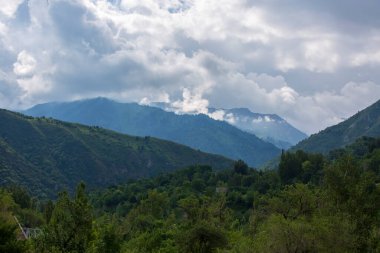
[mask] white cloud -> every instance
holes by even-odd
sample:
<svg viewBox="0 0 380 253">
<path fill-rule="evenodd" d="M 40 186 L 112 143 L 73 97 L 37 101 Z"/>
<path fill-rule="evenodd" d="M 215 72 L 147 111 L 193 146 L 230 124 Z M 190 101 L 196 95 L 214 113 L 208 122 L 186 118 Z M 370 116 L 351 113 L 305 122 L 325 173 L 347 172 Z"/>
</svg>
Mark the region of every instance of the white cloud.
<svg viewBox="0 0 380 253">
<path fill-rule="evenodd" d="M 36 67 L 37 63 L 34 57 L 26 51 L 25 52 L 24 50 L 20 52 L 17 57 L 17 62 L 14 63 L 13 68 L 14 66 L 13 71 L 16 75 L 21 76 L 26 76 L 33 75 Z"/>
<path fill-rule="evenodd" d="M 213 112 L 207 112 L 207 115 L 212 118 L 216 120 L 223 121 L 221 120 L 225 120 L 226 116 L 227 116 L 223 110 L 216 110 Z"/>
<path fill-rule="evenodd" d="M 207 100 L 203 99 L 200 94 L 192 94 L 190 90 L 186 88 L 185 88 L 182 95 L 184 99 L 180 100 L 174 101 L 171 105 L 175 112 L 177 113 L 181 113 L 200 114 L 198 113 L 207 114 L 208 112 L 208 108 L 209 104 Z"/>
<path fill-rule="evenodd" d="M 254 123 L 269 122 L 274 122 L 275 120 L 270 117 L 266 115 L 267 116 L 262 117 L 260 116 L 258 117 L 253 119 L 252 122 L 252 123 L 256 124 Z M 248 119 L 244 120 L 247 121 L 247 120 Z"/>
<path fill-rule="evenodd" d="M 374 23 L 378 17 L 362 21 L 360 17 L 346 17 L 350 12 L 343 12 L 326 3 L 308 2 L 299 0 L 283 2 L 274 1 L 182 0 L 128 0 L 118 1 L 96 0 L 62 0 L 48 1 L 32 0 L 28 2 L 30 22 L 20 23 L 17 8 L 22 1 L 0 1 L 0 41 L 0 67 L 7 77 L 7 82 L 0 80 L 0 93 L 10 95 L 7 104 L 23 107 L 39 102 L 98 96 L 107 96 L 121 100 L 148 103 L 155 101 L 172 102 L 178 112 L 195 113 L 207 113 L 215 119 L 234 118 L 217 111 L 209 114 L 206 107 L 249 107 L 252 111 L 266 113 L 277 113 L 308 133 L 317 131 L 367 106 L 380 97 L 378 89 L 380 83 L 377 68 L 380 64 L 380 31 Z"/>
<path fill-rule="evenodd" d="M 351 56 L 351 61 L 349 62 L 353 65 L 351 66 L 360 66 L 368 64 L 380 64 L 380 49 L 379 51 L 364 53 L 363 52 L 361 53 L 355 54 Z"/>
<path fill-rule="evenodd" d="M 334 47 L 333 43 L 329 40 L 324 40 L 320 41 L 305 42 L 305 51 L 304 55 L 305 59 L 305 63 L 307 67 L 310 71 L 323 72 L 333 72 L 338 65 L 340 56 L 336 52 L 338 51 Z"/>
<path fill-rule="evenodd" d="M 265 73 L 258 74 L 256 73 L 249 73 L 247 76 L 247 78 L 252 80 L 257 83 L 260 83 L 262 88 L 263 88 L 268 92 L 269 92 L 275 89 L 280 89 L 285 86 L 287 86 L 286 80 L 285 80 L 283 76 L 278 75 L 276 76 L 272 76 Z"/>
<path fill-rule="evenodd" d="M 0 12 L 4 14 L 5 16 L 9 17 L 13 17 L 16 11 L 19 6 L 24 0 L 0 0 Z"/>
<path fill-rule="evenodd" d="M 45 80 L 43 76 L 39 75 L 35 75 L 29 78 L 17 79 L 17 82 L 19 86 L 20 87 L 26 92 L 22 97 L 25 101 L 23 102 L 33 102 L 33 100 L 31 100 L 35 94 L 41 96 L 47 93 L 48 93 L 51 88 L 51 84 L 46 80 Z"/>
<path fill-rule="evenodd" d="M 296 100 L 299 95 L 295 90 L 290 87 L 286 86 L 283 87 L 279 89 L 272 90 L 268 95 L 273 98 L 271 99 L 274 101 L 281 101 L 285 104 L 291 104 L 291 105 L 296 103 Z"/>
</svg>

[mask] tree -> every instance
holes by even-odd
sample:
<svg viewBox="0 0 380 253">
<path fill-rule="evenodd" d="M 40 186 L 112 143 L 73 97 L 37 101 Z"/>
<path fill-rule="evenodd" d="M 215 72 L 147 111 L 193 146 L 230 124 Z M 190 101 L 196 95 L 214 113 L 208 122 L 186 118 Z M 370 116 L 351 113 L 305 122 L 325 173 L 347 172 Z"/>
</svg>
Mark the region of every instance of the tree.
<svg viewBox="0 0 380 253">
<path fill-rule="evenodd" d="M 59 197 L 52 213 L 51 219 L 42 236 L 37 243 L 37 247 L 39 247 L 42 252 L 53 252 L 76 253 L 85 252 L 91 239 L 92 225 L 92 218 L 91 207 L 86 196 L 84 183 L 80 183 L 77 188 L 74 200 L 71 200 L 67 192 L 60 193 Z"/>
<path fill-rule="evenodd" d="M 6 191 L 0 190 L 0 252 L 14 253 L 25 252 L 25 246 L 23 242 L 18 240 L 16 234 L 18 228 L 16 224 L 13 219 L 13 211 L 17 206 L 14 201 L 11 195 Z"/>
<path fill-rule="evenodd" d="M 44 216 L 46 223 L 49 223 L 54 209 L 54 205 L 52 201 L 50 200 L 49 200 L 45 203 L 44 208 Z"/>
<path fill-rule="evenodd" d="M 179 243 L 183 252 L 190 253 L 210 253 L 214 252 L 218 249 L 226 247 L 228 245 L 228 241 L 226 236 L 224 232 L 220 229 L 205 221 L 202 221 L 193 226 L 189 230 L 182 232 Z"/>
<path fill-rule="evenodd" d="M 17 204 L 22 208 L 31 208 L 32 204 L 32 200 L 27 190 L 19 186 L 13 185 L 10 188 L 9 186 L 9 190 L 16 204 Z"/>
<path fill-rule="evenodd" d="M 249 167 L 248 166 L 243 160 L 239 160 L 235 162 L 234 166 L 234 170 L 236 173 L 245 175 L 248 174 Z"/>
<path fill-rule="evenodd" d="M 356 237 L 357 249 L 362 252 L 369 252 L 373 249 L 370 248 L 371 243 L 369 240 L 372 232 L 379 229 L 380 219 L 379 215 L 380 205 L 380 188 L 376 183 L 376 176 L 373 171 L 367 171 L 351 156 L 343 156 L 325 170 L 325 182 L 328 193 L 334 204 L 335 211 L 336 211 L 348 214 L 352 223 L 355 227 L 355 232 Z M 380 238 L 380 234 L 376 235 L 378 241 Z"/>
<path fill-rule="evenodd" d="M 287 219 L 279 215 L 271 215 L 260 228 L 258 233 L 255 238 L 255 252 L 259 252 L 268 253 L 272 252 L 285 253 L 310 252 L 353 252 L 353 239 L 350 233 L 351 231 L 350 225 L 348 221 L 337 216 L 329 217 L 319 217 L 317 216 L 307 220 L 304 216 L 296 219 Z"/>
<path fill-rule="evenodd" d="M 297 183 L 299 184 L 290 185 L 286 186 L 285 189 L 278 194 L 274 197 L 268 200 L 268 212 L 275 214 L 280 214 L 286 219 L 295 219 L 303 216 L 304 217 L 310 218 L 315 210 L 316 210 L 319 202 L 318 195 L 310 186 L 303 184 Z"/>
<path fill-rule="evenodd" d="M 9 223 L 9 222 L 4 219 L 0 217 L 0 252 L 13 253 L 20 253 L 25 252 L 25 247 L 23 242 L 18 240 L 17 239 L 16 235 L 17 225 Z"/>
<path fill-rule="evenodd" d="M 95 238 L 91 243 L 91 247 L 88 251 L 92 253 L 116 253 L 120 252 L 121 248 L 123 232 L 118 229 L 117 221 L 111 217 L 101 217 L 95 222 L 94 229 L 93 233 Z"/>
<path fill-rule="evenodd" d="M 301 182 L 305 183 L 312 182 L 318 184 L 321 178 L 321 173 L 323 169 L 324 164 L 324 160 L 322 154 L 309 154 L 299 150 L 294 153 L 290 152 L 283 152 L 281 156 L 279 167 L 279 175 L 283 184 L 289 184 L 297 182 Z"/>
<path fill-rule="evenodd" d="M 288 184 L 292 183 L 297 176 L 301 174 L 302 168 L 302 164 L 299 160 L 296 154 L 295 154 L 288 152 L 284 152 L 286 153 L 282 153 L 280 162 L 279 167 L 279 175 L 283 184 Z"/>
</svg>

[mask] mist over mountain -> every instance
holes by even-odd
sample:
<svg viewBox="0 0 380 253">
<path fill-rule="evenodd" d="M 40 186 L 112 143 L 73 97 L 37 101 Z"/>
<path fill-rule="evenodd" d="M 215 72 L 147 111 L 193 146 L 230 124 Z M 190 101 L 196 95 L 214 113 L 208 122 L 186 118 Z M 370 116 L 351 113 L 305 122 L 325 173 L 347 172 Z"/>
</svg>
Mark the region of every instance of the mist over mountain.
<svg viewBox="0 0 380 253">
<path fill-rule="evenodd" d="M 99 126 L 127 134 L 139 136 L 152 136 L 180 143 L 207 152 L 222 155 L 234 159 L 242 159 L 252 166 L 259 166 L 279 154 L 280 150 L 272 144 L 265 142 L 254 135 L 245 132 L 225 122 L 212 119 L 205 115 L 178 115 L 172 112 L 167 112 L 159 108 L 139 105 L 134 103 L 120 103 L 104 98 L 91 99 L 71 102 L 59 103 L 48 103 L 35 106 L 24 112 L 31 116 L 41 116 L 50 117 L 66 121 Z"/>
<path fill-rule="evenodd" d="M 224 120 L 237 127 L 240 129 L 254 134 L 260 138 L 275 145 L 280 148 L 287 149 L 296 144 L 303 139 L 307 138 L 307 135 L 291 125 L 285 120 L 279 116 L 275 114 L 267 114 L 255 113 L 246 108 L 219 109 L 209 108 L 210 113 L 214 113 L 223 112 L 223 120 Z"/>
<path fill-rule="evenodd" d="M 217 108 L 207 107 L 207 115 L 214 119 L 224 121 L 242 130 L 255 135 L 265 141 L 273 144 L 281 149 L 287 149 L 296 144 L 307 137 L 307 135 L 294 127 L 281 117 L 275 114 L 269 114 L 255 113 L 246 108 L 235 108 L 229 109 Z M 161 103 L 150 103 L 150 105 L 158 107 L 167 111 L 176 111 L 176 108 L 173 108 L 171 104 L 159 102 Z"/>
</svg>

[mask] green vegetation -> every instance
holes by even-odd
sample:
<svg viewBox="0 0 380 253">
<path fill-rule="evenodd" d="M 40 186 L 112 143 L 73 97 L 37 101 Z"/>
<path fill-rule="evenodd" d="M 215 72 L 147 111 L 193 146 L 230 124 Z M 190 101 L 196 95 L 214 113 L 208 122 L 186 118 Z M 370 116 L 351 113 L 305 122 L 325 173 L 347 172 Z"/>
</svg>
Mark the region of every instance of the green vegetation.
<svg viewBox="0 0 380 253">
<path fill-rule="evenodd" d="M 0 185 L 20 185 L 29 189 L 33 195 L 43 197 L 56 197 L 56 193 L 65 189 L 72 193 L 75 188 L 76 184 L 83 180 L 90 189 L 99 188 L 125 182 L 129 179 L 134 178 L 148 177 L 196 164 L 208 164 L 217 169 L 224 169 L 232 166 L 232 161 L 220 156 L 204 153 L 178 144 L 149 137 L 135 137 L 124 135 L 97 127 L 88 127 L 81 125 L 62 122 L 57 120 L 42 118 L 34 118 L 4 110 L 0 110 Z"/>
<path fill-rule="evenodd" d="M 363 110 L 346 120 L 334 126 L 328 128 L 316 134 L 310 136 L 309 138 L 302 141 L 291 149 L 294 150 L 302 150 L 308 152 L 316 152 L 326 154 L 330 151 L 335 149 L 342 148 L 355 142 L 359 138 L 364 136 L 375 137 L 380 136 L 380 100 L 369 107 Z"/>
<path fill-rule="evenodd" d="M 182 170 L 148 179 L 132 180 L 126 184 L 111 187 L 105 190 L 93 192 L 88 196 L 84 192 L 84 184 L 79 184 L 73 198 L 63 191 L 55 203 L 48 201 L 37 201 L 31 198 L 21 188 L 13 187 L 0 191 L 0 199 L 4 217 L 14 214 L 22 221 L 43 228 L 43 234 L 26 242 L 14 240 L 14 231 L 4 229 L 8 235 L 13 233 L 12 237 L 0 237 L 0 242 L 6 242 L 9 247 L 20 247 L 26 252 L 161 252 L 218 253 L 279 252 L 380 252 L 380 139 L 362 138 L 348 148 L 332 152 L 327 156 L 303 153 L 283 153 L 278 171 L 258 171 L 251 169 L 242 161 L 236 162 L 232 170 L 214 171 L 208 166 L 193 166 Z M 28 211 L 30 216 L 21 216 Z"/>
<path fill-rule="evenodd" d="M 38 105 L 24 112 L 32 116 L 43 116 L 71 122 L 79 123 L 92 126 L 96 125 L 122 133 L 138 136 L 151 136 L 180 143 L 199 150 L 215 154 L 219 154 L 232 159 L 243 159 L 250 165 L 256 167 L 261 165 L 280 154 L 280 149 L 271 144 L 264 141 L 253 135 L 239 129 L 223 121 L 214 120 L 203 114 L 195 115 L 178 115 L 171 112 L 167 112 L 157 108 L 130 103 L 119 103 L 103 98 L 92 99 L 63 103 L 50 103 Z"/>
</svg>

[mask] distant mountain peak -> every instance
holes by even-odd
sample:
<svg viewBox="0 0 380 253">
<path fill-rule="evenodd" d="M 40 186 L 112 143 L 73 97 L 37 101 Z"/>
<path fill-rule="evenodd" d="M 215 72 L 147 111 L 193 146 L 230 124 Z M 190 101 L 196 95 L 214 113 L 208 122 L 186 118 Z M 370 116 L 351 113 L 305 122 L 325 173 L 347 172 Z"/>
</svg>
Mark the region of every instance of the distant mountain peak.
<svg viewBox="0 0 380 253">
<path fill-rule="evenodd" d="M 232 112 L 238 113 L 244 115 L 244 114 L 247 115 L 251 115 L 254 113 L 252 112 L 247 108 L 233 108 L 231 109 L 223 109 L 221 110 L 226 110 Z"/>
<path fill-rule="evenodd" d="M 107 103 L 117 103 L 119 102 L 110 99 L 106 97 L 104 97 L 98 96 L 100 97 L 90 98 L 85 98 L 80 100 L 72 101 L 75 102 L 90 102 Z M 72 103 L 70 102 L 63 102 L 66 103 Z"/>
<path fill-rule="evenodd" d="M 208 110 L 208 116 L 214 119 L 224 121 L 242 130 L 257 136 L 265 141 L 269 142 L 282 149 L 287 149 L 296 144 L 307 137 L 307 135 L 289 124 L 287 121 L 276 114 L 267 114 L 252 112 L 250 109 L 242 107 L 229 109 L 209 107 Z M 149 104 L 167 111 L 172 111 L 174 110 L 169 103 L 158 102 Z"/>
</svg>

